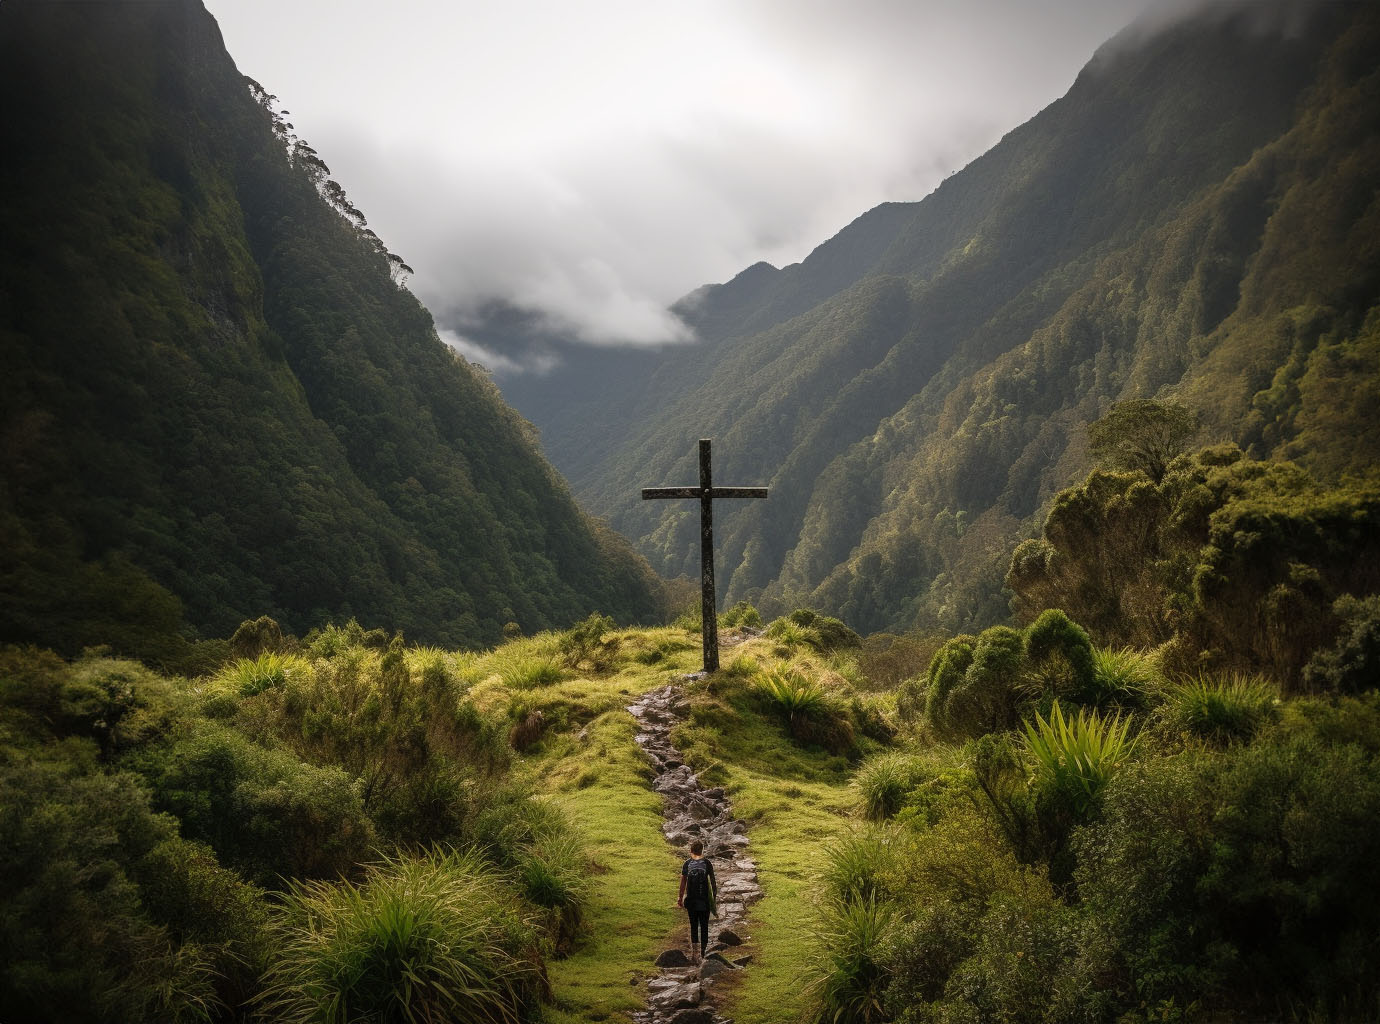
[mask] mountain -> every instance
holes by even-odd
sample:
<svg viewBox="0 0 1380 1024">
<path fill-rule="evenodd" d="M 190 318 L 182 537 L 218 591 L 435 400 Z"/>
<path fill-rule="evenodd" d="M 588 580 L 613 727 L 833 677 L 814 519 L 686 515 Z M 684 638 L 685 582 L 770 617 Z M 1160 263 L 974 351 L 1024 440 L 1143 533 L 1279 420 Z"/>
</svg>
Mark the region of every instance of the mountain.
<svg viewBox="0 0 1380 1024">
<path fill-rule="evenodd" d="M 1063 96 L 918 203 L 888 203 L 866 213 L 792 267 L 757 264 L 725 284 L 702 287 L 675 306 L 700 342 L 622 361 L 600 352 L 600 371 L 504 381 L 505 394 L 539 426 L 549 454 L 584 498 L 666 573 L 694 573 L 693 511 L 638 501 L 638 487 L 692 481 L 695 438 L 715 438 L 716 481 L 772 486 L 770 501 L 722 505 L 716 525 L 724 600 L 752 598 L 773 612 L 801 604 L 841 616 L 859 629 L 974 628 L 1008 616 L 1002 580 L 1014 543 L 1036 534 L 1051 497 L 1088 471 L 1086 427 L 1119 400 L 1150 397 L 1182 402 L 1199 416 L 1203 440 L 1235 440 L 1255 458 L 1290 457 L 1326 481 L 1376 472 L 1380 427 L 1371 412 L 1380 394 L 1380 14 L 1373 4 L 1218 5 L 1157 29 L 1135 25 L 1102 47 Z"/>
<path fill-rule="evenodd" d="M 42 643 L 65 652 L 104 642 L 126 653 L 175 660 L 198 634 L 224 636 L 245 618 L 269 613 L 296 631 L 355 615 L 367 625 L 405 629 L 413 640 L 469 645 L 495 642 L 509 620 L 529 631 L 566 624 L 595 610 L 633 621 L 660 614 L 660 582 L 624 541 L 580 511 L 560 476 L 540 457 L 530 425 L 504 404 L 492 382 L 440 343 L 429 314 L 398 281 L 404 264 L 381 244 L 318 157 L 272 109 L 271 97 L 237 73 L 213 19 L 196 0 L 153 4 L 6 3 L 0 15 L 0 81 L 11 100 L 0 133 L 0 359 L 5 367 L 0 418 L 0 640 Z"/>
</svg>

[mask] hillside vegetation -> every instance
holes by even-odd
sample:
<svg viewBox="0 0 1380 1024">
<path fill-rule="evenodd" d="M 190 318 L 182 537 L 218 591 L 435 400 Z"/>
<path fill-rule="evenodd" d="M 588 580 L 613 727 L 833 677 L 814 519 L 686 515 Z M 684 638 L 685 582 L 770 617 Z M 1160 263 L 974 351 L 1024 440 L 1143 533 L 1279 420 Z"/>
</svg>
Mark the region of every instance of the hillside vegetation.
<svg viewBox="0 0 1380 1024">
<path fill-rule="evenodd" d="M 777 613 L 803 603 L 840 615 L 860 629 L 976 629 L 1008 617 L 1002 582 L 1010 545 L 1035 533 L 1052 497 L 1091 468 L 1085 428 L 1119 401 L 1156 397 L 1181 403 L 1199 418 L 1202 441 L 1232 441 L 1255 459 L 1290 458 L 1326 485 L 1375 473 L 1380 442 L 1372 407 L 1380 377 L 1376 302 L 1380 279 L 1380 17 L 1372 4 L 1314 4 L 1300 22 L 1292 5 L 1215 8 L 1158 32 L 1132 29 L 1100 50 L 1065 95 L 918 203 L 891 203 L 868 212 L 793 267 L 753 266 L 727 284 L 705 287 L 676 306 L 701 342 L 621 362 L 599 354 L 597 381 L 576 363 L 558 382 L 514 378 L 504 389 L 541 427 L 547 449 L 584 497 L 668 574 L 693 573 L 693 511 L 638 502 L 638 487 L 692 481 L 694 438 L 715 437 L 716 480 L 772 486 L 771 501 L 720 510 L 721 578 L 729 602 L 746 597 Z"/>
<path fill-rule="evenodd" d="M 429 314 L 399 282 L 405 265 L 385 249 L 312 149 L 291 134 L 266 93 L 238 75 L 212 19 L 197 2 L 143 5 L 8 3 L 0 14 L 0 76 L 7 95 L 20 97 L 1 127 L 0 357 L 5 365 L 0 422 L 0 638 L 39 643 L 72 655 L 91 643 L 175 665 L 196 656 L 195 637 L 226 635 L 245 617 L 268 612 L 296 631 L 353 615 L 451 645 L 493 643 L 509 621 L 528 631 L 570 623 L 599 607 L 625 621 L 645 621 L 660 611 L 659 582 L 621 539 L 579 511 L 562 480 L 539 456 L 530 427 L 501 401 L 492 384 L 438 341 Z"/>
<path fill-rule="evenodd" d="M 1171 459 L 1157 488 L 1144 473 L 1100 471 L 1056 500 L 1038 559 L 1025 544 L 1011 562 L 1032 623 L 946 637 L 860 637 L 840 621 L 803 608 L 767 624 L 745 603 L 722 615 L 723 669 L 692 681 L 700 639 L 687 625 L 621 630 L 603 616 L 476 653 L 415 646 L 352 622 L 291 638 L 267 617 L 245 622 L 225 644 L 229 656 L 199 677 L 169 677 L 95 649 L 72 661 L 38 649 L 0 648 L 0 864 L 9 885 L 0 924 L 0 1003 L 22 1018 L 82 1021 L 447 1019 L 555 1024 L 633 1019 L 659 951 L 687 940 L 675 903 L 677 857 L 661 837 L 662 810 L 627 704 L 679 678 L 690 710 L 671 738 L 706 785 L 722 786 L 748 827 L 763 893 L 747 924 L 748 966 L 722 986 L 723 1011 L 746 1024 L 955 1021 L 1372 1020 L 1380 1006 L 1373 967 L 1380 923 L 1380 700 L 1380 609 L 1374 596 L 1338 598 L 1327 642 L 1274 619 L 1252 655 L 1218 650 L 1202 625 L 1280 592 L 1269 573 L 1194 591 L 1194 613 L 1158 623 L 1117 610 L 1178 607 L 1181 552 L 1149 529 L 1165 558 L 1087 586 L 1102 557 L 1076 540 L 1098 510 L 1156 508 L 1198 490 L 1222 502 L 1212 524 L 1301 500 L 1281 529 L 1337 507 L 1274 466 L 1210 448 Z M 1080 598 L 1090 630 L 1040 597 L 1057 592 Z M 1260 670 L 1287 651 L 1301 652 L 1278 680 Z"/>
</svg>

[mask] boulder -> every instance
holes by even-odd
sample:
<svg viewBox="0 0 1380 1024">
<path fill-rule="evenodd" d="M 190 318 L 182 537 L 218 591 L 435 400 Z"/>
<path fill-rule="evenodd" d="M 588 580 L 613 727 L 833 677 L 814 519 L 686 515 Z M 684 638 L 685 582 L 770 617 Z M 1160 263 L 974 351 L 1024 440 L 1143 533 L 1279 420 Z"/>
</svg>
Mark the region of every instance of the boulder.
<svg viewBox="0 0 1380 1024">
<path fill-rule="evenodd" d="M 685 952 L 678 948 L 671 948 L 661 953 L 654 962 L 657 967 L 682 967 L 691 966 L 691 961 Z"/>
</svg>

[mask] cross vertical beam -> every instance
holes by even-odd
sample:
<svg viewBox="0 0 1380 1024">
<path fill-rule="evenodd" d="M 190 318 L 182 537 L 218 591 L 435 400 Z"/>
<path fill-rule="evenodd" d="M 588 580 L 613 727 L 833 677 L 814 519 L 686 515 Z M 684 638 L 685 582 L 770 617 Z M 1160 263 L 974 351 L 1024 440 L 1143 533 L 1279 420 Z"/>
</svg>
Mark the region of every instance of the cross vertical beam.
<svg viewBox="0 0 1380 1024">
<path fill-rule="evenodd" d="M 714 487 L 712 483 L 711 450 L 711 439 L 700 439 L 699 444 L 699 487 L 683 487 L 642 488 L 641 495 L 643 499 L 671 498 L 699 498 L 701 507 L 702 628 L 703 666 L 706 672 L 716 671 L 719 667 L 713 551 L 712 502 L 714 498 L 765 498 L 769 495 L 767 487 Z"/>
<path fill-rule="evenodd" d="M 701 521 L 702 620 L 703 670 L 708 673 L 719 669 L 713 547 L 712 510 L 712 481 L 710 439 L 699 439 L 699 478 Z"/>
</svg>

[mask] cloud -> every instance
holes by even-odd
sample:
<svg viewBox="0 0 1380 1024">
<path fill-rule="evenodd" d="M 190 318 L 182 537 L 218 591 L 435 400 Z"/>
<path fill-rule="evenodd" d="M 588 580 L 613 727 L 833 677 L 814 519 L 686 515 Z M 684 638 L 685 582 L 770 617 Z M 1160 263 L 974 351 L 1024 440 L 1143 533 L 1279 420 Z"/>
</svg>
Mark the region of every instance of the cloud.
<svg viewBox="0 0 1380 1024">
<path fill-rule="evenodd" d="M 457 346 L 497 371 L 546 370 L 566 344 L 655 346 L 693 340 L 668 306 L 703 283 L 726 280 L 755 261 L 789 264 L 880 201 L 917 199 L 1064 91 L 1095 48 L 1153 0 L 1090 0 L 1034 5 L 1014 0 L 977 0 L 961 5 L 891 0 L 772 0 L 650 4 L 635 0 L 576 6 L 560 0 L 440 5 L 405 0 L 386 6 L 317 0 L 236 0 L 234 9 L 210 0 L 240 66 L 284 99 L 301 134 L 316 147 L 387 245 L 417 270 L 410 284 Z M 305 48 L 333 59 L 301 61 Z"/>
</svg>

